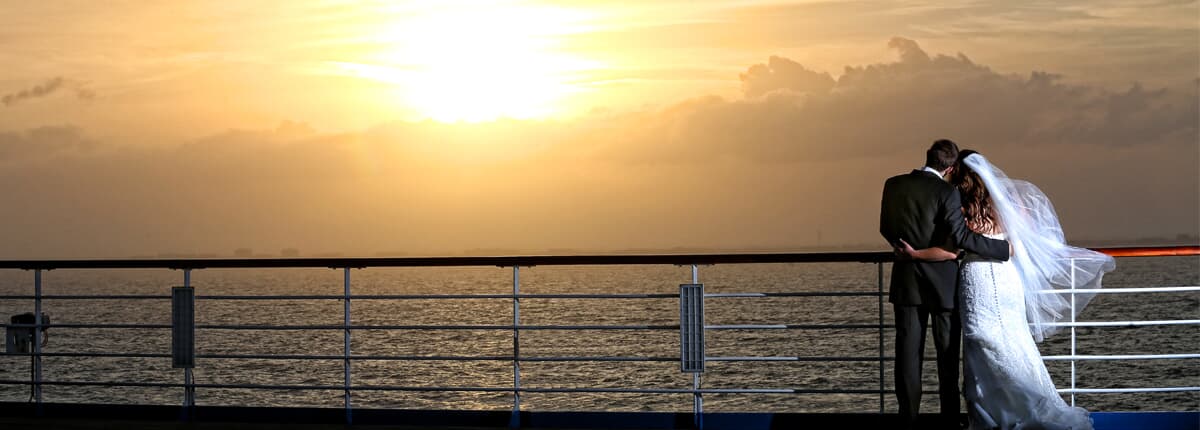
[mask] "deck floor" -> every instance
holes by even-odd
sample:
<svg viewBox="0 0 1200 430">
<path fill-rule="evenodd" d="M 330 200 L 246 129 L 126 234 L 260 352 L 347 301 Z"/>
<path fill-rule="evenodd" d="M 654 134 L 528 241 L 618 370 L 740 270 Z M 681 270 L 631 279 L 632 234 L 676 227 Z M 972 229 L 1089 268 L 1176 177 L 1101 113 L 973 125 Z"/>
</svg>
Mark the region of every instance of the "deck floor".
<svg viewBox="0 0 1200 430">
<path fill-rule="evenodd" d="M 180 429 L 210 430 L 223 429 L 246 430 L 323 430 L 344 429 L 381 430 L 508 430 L 507 413 L 468 411 L 375 411 L 374 415 L 363 411 L 354 416 L 359 423 L 352 425 L 339 424 L 340 415 L 325 410 L 309 411 L 302 409 L 271 408 L 198 409 L 207 418 L 191 421 L 181 420 L 176 408 L 101 405 L 48 406 L 41 417 L 31 414 L 27 404 L 0 404 L 0 429 L 125 430 L 157 430 Z M 801 414 L 731 413 L 705 415 L 704 428 L 715 430 L 790 430 L 800 428 L 891 428 L 897 417 L 893 414 Z M 687 429 L 693 426 L 691 414 L 636 414 L 603 412 L 531 413 L 522 411 L 522 430 L 602 429 L 641 430 Z M 1154 429 L 1161 430 L 1200 430 L 1200 411 L 1181 412 L 1100 412 L 1092 414 L 1096 430 Z M 931 424 L 938 416 L 922 414 L 921 423 Z"/>
<path fill-rule="evenodd" d="M 329 430 L 339 429 L 390 430 L 498 430 L 493 427 L 443 427 L 392 425 L 357 425 L 331 424 L 259 423 L 207 422 L 197 422 L 191 423 L 136 420 L 106 420 L 55 418 L 24 418 L 0 417 L 0 429 L 15 429 L 92 430 L 171 430 L 179 429 L 198 430 Z M 540 428 L 522 428 L 530 430 L 555 430 Z"/>
</svg>

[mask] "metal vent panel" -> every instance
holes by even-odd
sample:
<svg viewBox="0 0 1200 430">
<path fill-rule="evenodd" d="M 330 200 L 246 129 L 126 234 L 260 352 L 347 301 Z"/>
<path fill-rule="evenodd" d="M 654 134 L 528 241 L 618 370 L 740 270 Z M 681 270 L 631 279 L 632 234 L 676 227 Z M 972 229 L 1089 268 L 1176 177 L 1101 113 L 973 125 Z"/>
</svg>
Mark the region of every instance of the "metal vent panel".
<svg viewBox="0 0 1200 430">
<path fill-rule="evenodd" d="M 704 293 L 703 284 L 680 284 L 681 371 L 688 373 L 704 373 L 705 363 L 704 318 Z"/>
<path fill-rule="evenodd" d="M 195 333 L 194 310 L 195 298 L 194 289 L 186 287 L 172 287 L 172 368 L 195 368 Z"/>
</svg>

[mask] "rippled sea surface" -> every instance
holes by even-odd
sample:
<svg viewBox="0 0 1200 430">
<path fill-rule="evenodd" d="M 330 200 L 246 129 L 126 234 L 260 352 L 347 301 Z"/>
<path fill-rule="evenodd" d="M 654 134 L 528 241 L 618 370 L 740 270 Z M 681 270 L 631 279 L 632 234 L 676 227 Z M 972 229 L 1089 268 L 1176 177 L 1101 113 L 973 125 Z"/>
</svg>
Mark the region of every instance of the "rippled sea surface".
<svg viewBox="0 0 1200 430">
<path fill-rule="evenodd" d="M 647 328 L 643 330 L 522 330 L 519 341 L 521 357 L 654 357 L 667 361 L 619 362 L 521 362 L 519 383 L 526 388 L 692 388 L 693 378 L 679 369 L 679 331 Z M 836 264 L 763 264 L 700 266 L 698 276 L 708 292 L 877 292 L 879 269 L 875 264 L 840 263 Z M 852 390 L 881 388 L 878 361 L 708 362 L 702 388 L 785 388 Z M 881 332 L 875 328 L 835 329 L 708 330 L 708 357 L 785 356 L 818 357 L 879 357 Z M 881 310 L 879 297 L 708 298 L 705 305 L 707 324 L 877 324 Z M 679 293 L 679 284 L 691 282 L 690 266 L 546 266 L 520 269 L 520 293 Z M 355 386 L 510 388 L 515 381 L 512 361 L 366 360 L 353 362 L 352 379 Z M 354 355 L 512 357 L 515 338 L 511 330 L 356 330 L 351 338 Z M 512 268 L 411 268 L 351 270 L 352 294 L 510 294 L 514 288 Z M 519 304 L 522 325 L 678 325 L 678 299 L 524 299 Z M 372 300 L 352 300 L 351 317 L 355 325 L 505 325 L 513 323 L 512 299 Z M 193 270 L 191 283 L 198 295 L 343 295 L 343 271 L 327 269 Z M 344 373 L 342 360 L 201 359 L 194 370 L 196 384 L 342 385 Z M 344 303 L 339 300 L 198 300 L 196 324 L 233 325 L 342 325 Z M 201 354 L 343 355 L 343 330 L 197 330 L 197 351 Z M 1078 328 L 1079 355 L 1200 353 L 1200 325 Z M 1076 366 L 1078 388 L 1103 388 L 1200 386 L 1200 359 L 1081 361 Z M 183 272 L 166 270 L 56 270 L 43 273 L 43 294 L 144 294 L 169 296 L 171 287 L 183 284 Z M 171 358 L 46 357 L 44 380 L 183 383 L 183 370 L 171 368 Z M 705 394 L 705 411 L 878 412 L 879 394 Z M 1080 320 L 1200 320 L 1200 292 L 1099 295 L 1084 312 Z M 170 353 L 170 329 L 53 328 L 45 352 Z M 56 324 L 93 323 L 170 324 L 170 300 L 45 300 L 42 306 Z M 539 393 L 522 393 L 521 408 L 530 410 L 691 411 L 691 394 Z M 364 391 L 353 393 L 355 408 L 511 409 L 512 392 L 402 391 Z M 1200 257 L 1119 258 L 1117 271 L 1106 276 L 1105 287 L 1200 286 Z M 200 405 L 295 406 L 342 407 L 342 390 L 262 390 L 199 388 L 196 401 Z M 180 404 L 182 388 L 45 386 L 44 400 L 53 402 Z M 1079 394 L 1077 404 L 1096 411 L 1200 410 L 1200 392 L 1139 394 Z M 33 272 L 0 271 L 0 296 L 33 294 Z M 29 381 L 29 357 L 0 356 L 0 381 Z M 1070 335 L 1066 331 L 1039 345 L 1044 355 L 1070 354 Z M 0 299 L 0 317 L 34 310 L 33 300 Z M 1052 360 L 1047 364 L 1058 387 L 1070 387 L 1070 362 Z M 0 401 L 25 401 L 29 386 L 0 384 Z M 937 390 L 933 363 L 925 363 L 925 389 Z M 883 387 L 893 389 L 891 361 L 883 364 Z M 884 353 L 892 356 L 894 331 L 883 332 Z M 936 411 L 936 394 L 925 395 L 923 410 Z M 891 304 L 883 303 L 884 324 L 892 324 Z M 894 395 L 884 396 L 886 410 L 896 411 Z"/>
</svg>

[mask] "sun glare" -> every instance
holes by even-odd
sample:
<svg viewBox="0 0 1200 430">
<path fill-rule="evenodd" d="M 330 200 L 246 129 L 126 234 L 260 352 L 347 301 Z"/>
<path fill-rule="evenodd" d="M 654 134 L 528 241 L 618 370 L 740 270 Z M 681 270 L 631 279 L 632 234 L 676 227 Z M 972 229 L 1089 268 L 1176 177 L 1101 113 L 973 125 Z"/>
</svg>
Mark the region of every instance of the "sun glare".
<svg viewBox="0 0 1200 430">
<path fill-rule="evenodd" d="M 418 10 L 405 12 L 381 37 L 390 47 L 375 60 L 383 67 L 369 66 L 356 67 L 358 73 L 398 84 L 404 105 L 425 117 L 440 121 L 486 121 L 501 118 L 533 119 L 551 116 L 567 96 L 581 90 L 570 83 L 572 73 L 595 65 L 591 62 L 556 50 L 559 36 L 580 30 L 572 27 L 584 18 L 578 11 L 506 3 L 446 2 Z"/>
</svg>

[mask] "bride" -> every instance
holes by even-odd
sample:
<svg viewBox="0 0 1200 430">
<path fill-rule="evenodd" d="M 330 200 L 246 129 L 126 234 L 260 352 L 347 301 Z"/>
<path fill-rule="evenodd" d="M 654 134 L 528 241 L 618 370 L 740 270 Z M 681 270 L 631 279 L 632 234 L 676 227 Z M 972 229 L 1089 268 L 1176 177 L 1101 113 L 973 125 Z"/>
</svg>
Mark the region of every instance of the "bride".
<svg viewBox="0 0 1200 430">
<path fill-rule="evenodd" d="M 1007 238 L 1016 250 L 1010 262 L 991 261 L 974 254 L 967 253 L 960 268 L 959 305 L 964 337 L 964 389 L 971 429 L 1093 429 L 1087 410 L 1067 404 L 1057 392 L 1035 343 L 1057 330 L 1056 322 L 1075 316 L 1095 294 L 1076 293 L 1073 305 L 1071 295 L 1056 291 L 1069 288 L 1099 289 L 1103 274 L 1115 268 L 1114 259 L 1101 253 L 1067 245 L 1055 211 L 1046 196 L 1034 184 L 1009 178 L 979 153 L 967 149 L 961 153 L 949 179 L 961 192 L 967 226 L 978 233 L 994 238 Z M 944 260 L 957 258 L 956 251 L 934 247 L 915 251 L 906 242 L 900 250 L 912 258 L 927 260 Z"/>
</svg>

